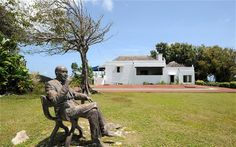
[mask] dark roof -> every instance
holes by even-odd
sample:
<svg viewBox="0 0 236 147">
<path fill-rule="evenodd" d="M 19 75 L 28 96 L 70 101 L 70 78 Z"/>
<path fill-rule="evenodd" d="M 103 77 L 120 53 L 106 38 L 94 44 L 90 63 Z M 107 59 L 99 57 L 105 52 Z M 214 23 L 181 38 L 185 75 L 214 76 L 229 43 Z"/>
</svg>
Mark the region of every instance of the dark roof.
<svg viewBox="0 0 236 147">
<path fill-rule="evenodd" d="M 186 67 L 182 64 L 180 64 L 174 61 L 172 61 L 168 63 L 167 66 L 168 67 Z"/>
<path fill-rule="evenodd" d="M 39 75 L 40 82 L 47 82 L 53 79 L 51 78 L 43 75 Z"/>
<path fill-rule="evenodd" d="M 150 56 L 120 56 L 113 60 L 114 61 L 125 61 L 140 60 L 156 60 Z"/>
<path fill-rule="evenodd" d="M 104 71 L 105 69 L 105 67 L 96 66 L 91 68 L 93 69 L 91 70 L 96 71 Z"/>
</svg>

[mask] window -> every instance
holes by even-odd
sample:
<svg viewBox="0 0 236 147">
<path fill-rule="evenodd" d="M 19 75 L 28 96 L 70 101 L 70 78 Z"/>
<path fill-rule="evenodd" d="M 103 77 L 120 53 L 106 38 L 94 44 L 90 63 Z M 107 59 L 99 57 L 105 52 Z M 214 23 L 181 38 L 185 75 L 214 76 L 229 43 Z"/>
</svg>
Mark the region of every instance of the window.
<svg viewBox="0 0 236 147">
<path fill-rule="evenodd" d="M 148 75 L 148 70 L 140 70 L 140 75 Z"/>
<path fill-rule="evenodd" d="M 184 83 L 188 83 L 192 82 L 192 75 L 184 75 L 183 77 L 183 81 Z"/>
<path fill-rule="evenodd" d="M 136 75 L 162 75 L 163 73 L 163 67 L 136 67 Z"/>
<path fill-rule="evenodd" d="M 117 69 L 117 73 L 120 73 L 120 67 L 118 65 Z"/>
</svg>

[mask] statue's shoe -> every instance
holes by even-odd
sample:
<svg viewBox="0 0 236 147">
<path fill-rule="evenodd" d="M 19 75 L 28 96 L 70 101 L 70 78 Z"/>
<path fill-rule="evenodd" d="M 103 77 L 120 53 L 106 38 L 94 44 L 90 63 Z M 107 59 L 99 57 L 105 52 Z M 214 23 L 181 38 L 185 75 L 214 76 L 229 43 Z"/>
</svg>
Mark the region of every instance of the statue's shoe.
<svg viewBox="0 0 236 147">
<path fill-rule="evenodd" d="M 91 147 L 105 147 L 105 146 L 99 137 L 98 139 L 92 140 L 92 142 Z"/>
</svg>

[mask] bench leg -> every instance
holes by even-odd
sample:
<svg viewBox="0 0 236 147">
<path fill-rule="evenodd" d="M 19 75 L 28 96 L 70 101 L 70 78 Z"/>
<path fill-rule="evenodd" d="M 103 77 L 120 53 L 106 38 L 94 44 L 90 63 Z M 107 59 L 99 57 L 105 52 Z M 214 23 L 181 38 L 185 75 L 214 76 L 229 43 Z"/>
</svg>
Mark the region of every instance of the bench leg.
<svg viewBox="0 0 236 147">
<path fill-rule="evenodd" d="M 76 127 L 79 131 L 79 138 L 84 138 L 83 134 L 83 130 L 77 123 Z"/>
<path fill-rule="evenodd" d="M 59 123 L 56 122 L 56 126 L 54 127 L 53 131 L 50 136 L 49 142 L 49 146 L 53 146 L 54 141 L 55 137 L 56 134 L 59 128 Z"/>
<path fill-rule="evenodd" d="M 65 135 L 68 135 L 69 131 L 68 127 L 65 126 L 62 121 L 57 122 L 59 123 L 59 126 L 65 130 Z"/>
</svg>

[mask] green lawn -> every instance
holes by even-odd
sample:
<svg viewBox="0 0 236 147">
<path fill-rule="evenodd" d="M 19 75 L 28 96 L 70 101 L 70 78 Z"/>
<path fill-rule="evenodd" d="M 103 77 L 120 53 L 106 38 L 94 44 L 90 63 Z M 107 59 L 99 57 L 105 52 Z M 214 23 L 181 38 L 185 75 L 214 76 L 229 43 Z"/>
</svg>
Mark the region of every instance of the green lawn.
<svg viewBox="0 0 236 147">
<path fill-rule="evenodd" d="M 108 122 L 118 123 L 128 128 L 126 129 L 136 133 L 127 136 L 127 138 L 116 138 L 122 142 L 124 146 L 207 146 L 236 146 L 236 93 L 220 93 L 216 94 L 210 93 L 105 93 L 101 94 L 93 95 L 94 100 L 98 102 L 104 115 Z M 0 97 L 0 120 L 1 124 L 0 129 L 0 146 L 12 146 L 10 141 L 18 131 L 25 130 L 31 139 L 19 146 L 34 146 L 49 136 L 53 128 L 54 124 L 43 116 L 40 102 L 39 95 L 26 95 L 18 96 L 13 96 Z"/>
</svg>

